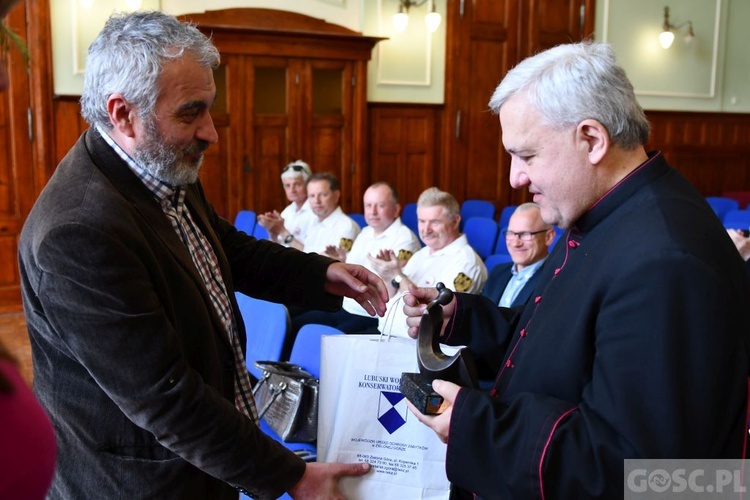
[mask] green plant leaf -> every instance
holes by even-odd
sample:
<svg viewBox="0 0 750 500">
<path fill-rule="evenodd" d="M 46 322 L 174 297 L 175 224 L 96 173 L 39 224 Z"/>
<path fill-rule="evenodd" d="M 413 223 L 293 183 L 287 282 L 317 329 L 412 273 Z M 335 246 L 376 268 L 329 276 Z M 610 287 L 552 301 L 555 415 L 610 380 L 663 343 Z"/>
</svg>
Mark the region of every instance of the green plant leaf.
<svg viewBox="0 0 750 500">
<path fill-rule="evenodd" d="M 28 70 L 30 57 L 28 48 L 23 38 L 22 38 L 5 24 L 4 22 L 0 22 L 0 54 L 5 55 L 10 49 L 11 45 L 17 48 L 23 59 L 25 65 Z"/>
</svg>

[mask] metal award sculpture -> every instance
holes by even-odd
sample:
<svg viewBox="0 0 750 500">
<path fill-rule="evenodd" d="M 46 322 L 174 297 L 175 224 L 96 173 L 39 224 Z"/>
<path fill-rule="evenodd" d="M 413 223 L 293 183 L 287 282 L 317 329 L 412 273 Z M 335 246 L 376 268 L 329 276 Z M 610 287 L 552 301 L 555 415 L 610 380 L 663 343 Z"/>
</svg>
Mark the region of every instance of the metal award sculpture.
<svg viewBox="0 0 750 500">
<path fill-rule="evenodd" d="M 443 398 L 432 389 L 432 381 L 438 379 L 450 381 L 462 386 L 477 388 L 477 377 L 473 357 L 470 350 L 466 348 L 462 348 L 453 355 L 449 356 L 443 353 L 440 346 L 440 335 L 443 323 L 442 312 L 442 306 L 449 304 L 453 299 L 453 292 L 441 283 L 437 283 L 438 297 L 429 303 L 421 318 L 418 333 L 417 351 L 418 365 L 420 373 L 402 373 L 399 389 L 413 405 L 424 414 L 429 415 L 440 414 L 443 410 Z"/>
</svg>

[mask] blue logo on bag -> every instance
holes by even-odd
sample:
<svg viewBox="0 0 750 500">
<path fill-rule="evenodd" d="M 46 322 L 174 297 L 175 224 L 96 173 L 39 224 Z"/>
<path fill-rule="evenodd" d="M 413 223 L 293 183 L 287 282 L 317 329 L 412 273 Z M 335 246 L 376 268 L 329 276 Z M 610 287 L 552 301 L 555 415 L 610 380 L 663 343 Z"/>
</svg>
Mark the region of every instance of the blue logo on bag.
<svg viewBox="0 0 750 500">
<path fill-rule="evenodd" d="M 408 408 L 405 403 L 405 398 L 403 394 L 399 392 L 393 392 L 381 391 L 378 406 L 378 420 L 385 429 L 391 434 L 401 427 L 406 423 Z"/>
</svg>

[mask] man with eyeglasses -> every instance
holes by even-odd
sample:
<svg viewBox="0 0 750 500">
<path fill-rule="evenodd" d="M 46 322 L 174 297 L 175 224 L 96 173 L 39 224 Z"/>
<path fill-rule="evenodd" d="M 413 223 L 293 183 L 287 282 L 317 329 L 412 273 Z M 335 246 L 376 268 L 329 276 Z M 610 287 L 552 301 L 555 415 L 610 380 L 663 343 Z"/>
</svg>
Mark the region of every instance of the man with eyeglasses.
<svg viewBox="0 0 750 500">
<path fill-rule="evenodd" d="M 513 307 L 525 304 L 531 296 L 540 276 L 539 270 L 543 267 L 548 255 L 548 250 L 554 239 L 555 233 L 553 227 L 545 223 L 541 217 L 540 208 L 536 203 L 524 203 L 516 208 L 509 221 L 508 228 L 504 233 L 506 245 L 513 262 L 496 266 L 491 270 L 486 284 L 481 294 L 503 307 Z"/>
<path fill-rule="evenodd" d="M 290 203 L 280 214 L 276 210 L 258 215 L 258 223 L 267 229 L 271 240 L 288 247 L 292 247 L 303 250 L 307 227 L 313 215 L 308 199 L 306 185 L 307 181 L 312 174 L 309 165 L 301 160 L 296 160 L 283 168 L 281 175 L 282 184 L 286 195 Z"/>
</svg>

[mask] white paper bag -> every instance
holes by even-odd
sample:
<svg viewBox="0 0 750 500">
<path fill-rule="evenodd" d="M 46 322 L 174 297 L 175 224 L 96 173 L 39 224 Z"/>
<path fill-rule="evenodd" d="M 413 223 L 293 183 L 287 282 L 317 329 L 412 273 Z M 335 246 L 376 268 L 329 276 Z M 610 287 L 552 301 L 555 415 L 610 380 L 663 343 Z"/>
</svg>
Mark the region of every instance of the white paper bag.
<svg viewBox="0 0 750 500">
<path fill-rule="evenodd" d="M 406 339 L 410 339 L 408 332 L 408 326 L 406 323 L 407 317 L 403 310 L 404 305 L 403 298 L 408 292 L 400 292 L 391 297 L 386 305 L 386 314 L 382 317 L 378 317 L 378 332 L 385 335 L 401 337 Z"/>
<path fill-rule="evenodd" d="M 406 406 L 404 397 L 398 390 L 401 372 L 417 372 L 416 341 L 412 339 L 394 338 L 380 340 L 380 335 L 332 335 L 322 337 L 318 432 L 318 460 L 322 462 L 367 462 L 373 465 L 373 470 L 363 477 L 341 479 L 340 486 L 343 494 L 350 500 L 417 499 L 448 499 L 450 486 L 445 471 L 446 447 L 431 429 L 419 422 Z"/>
</svg>

